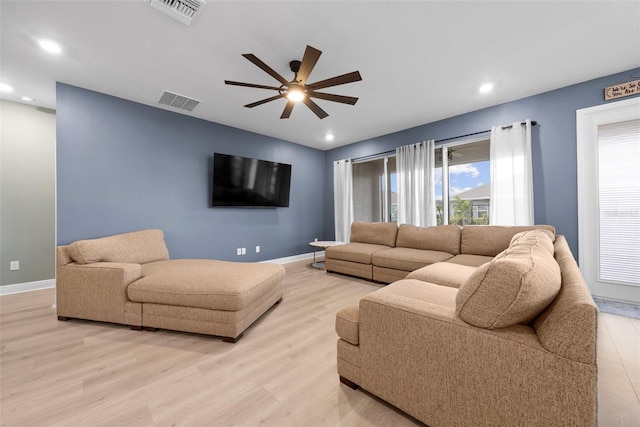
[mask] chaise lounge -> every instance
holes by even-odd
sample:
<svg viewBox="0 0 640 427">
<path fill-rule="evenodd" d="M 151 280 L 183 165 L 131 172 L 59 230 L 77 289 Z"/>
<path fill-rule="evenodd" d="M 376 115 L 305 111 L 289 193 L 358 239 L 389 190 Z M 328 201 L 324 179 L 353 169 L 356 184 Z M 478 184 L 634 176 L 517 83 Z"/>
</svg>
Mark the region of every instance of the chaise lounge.
<svg viewBox="0 0 640 427">
<path fill-rule="evenodd" d="M 154 330 L 159 328 L 220 336 L 227 342 L 236 342 L 247 328 L 282 298 L 282 280 L 286 272 L 281 265 L 262 263 L 240 263 L 212 260 L 170 259 L 162 230 L 145 230 L 96 239 L 79 241 L 57 248 L 57 313 L 60 320 L 75 318 L 117 323 L 129 325 L 134 329 Z"/>
</svg>

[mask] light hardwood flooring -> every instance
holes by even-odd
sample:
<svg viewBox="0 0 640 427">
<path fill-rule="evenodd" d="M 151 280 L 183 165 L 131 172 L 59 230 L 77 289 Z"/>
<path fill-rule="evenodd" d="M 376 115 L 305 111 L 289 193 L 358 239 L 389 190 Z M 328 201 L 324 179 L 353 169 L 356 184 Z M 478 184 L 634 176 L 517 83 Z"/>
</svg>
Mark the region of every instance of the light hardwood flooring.
<svg viewBox="0 0 640 427">
<path fill-rule="evenodd" d="M 287 264 L 283 301 L 250 327 L 238 343 L 230 344 L 208 336 L 168 331 L 133 331 L 125 326 L 78 320 L 59 322 L 51 305 L 55 291 L 50 289 L 0 297 L 0 421 L 3 426 L 84 426 L 209 425 L 231 426 L 412 426 L 421 424 L 366 392 L 352 390 L 339 383 L 336 371 L 336 335 L 334 331 L 335 312 L 340 308 L 382 286 L 355 278 L 331 274 L 308 267 L 308 262 Z M 600 314 L 598 337 L 599 389 L 599 426 L 640 426 L 640 320 Z"/>
</svg>

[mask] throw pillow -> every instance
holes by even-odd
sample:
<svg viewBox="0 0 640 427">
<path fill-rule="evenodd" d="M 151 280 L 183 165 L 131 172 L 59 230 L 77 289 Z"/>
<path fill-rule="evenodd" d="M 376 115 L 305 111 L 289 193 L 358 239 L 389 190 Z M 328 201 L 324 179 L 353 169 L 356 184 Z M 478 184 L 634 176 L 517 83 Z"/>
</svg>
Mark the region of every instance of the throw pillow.
<svg viewBox="0 0 640 427">
<path fill-rule="evenodd" d="M 532 320 L 554 300 L 561 287 L 561 273 L 558 265 L 549 249 L 549 243 L 553 247 L 549 236 L 540 231 L 529 231 L 514 239 L 511 246 L 496 256 L 494 260 L 478 268 L 461 286 L 456 297 L 456 312 L 461 319 L 475 326 L 489 329 L 500 328 L 520 323 L 527 323 Z"/>
</svg>

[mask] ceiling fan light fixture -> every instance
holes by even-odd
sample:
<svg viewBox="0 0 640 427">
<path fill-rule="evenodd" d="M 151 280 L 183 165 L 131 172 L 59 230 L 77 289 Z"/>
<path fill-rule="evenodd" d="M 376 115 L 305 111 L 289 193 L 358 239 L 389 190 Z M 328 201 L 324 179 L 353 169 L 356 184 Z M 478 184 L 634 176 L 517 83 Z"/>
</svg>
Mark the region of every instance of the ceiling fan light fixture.
<svg viewBox="0 0 640 427">
<path fill-rule="evenodd" d="M 248 60 L 282 84 L 279 87 L 225 80 L 225 84 L 246 87 L 273 90 L 277 90 L 278 94 L 252 103 L 246 104 L 245 108 L 251 108 L 283 98 L 287 98 L 287 102 L 279 119 L 288 119 L 296 103 L 301 101 L 320 119 L 325 119 L 328 115 L 319 105 L 314 102 L 313 98 L 353 105 L 357 102 L 358 98 L 320 92 L 316 90 L 355 82 L 362 80 L 360 73 L 356 71 L 309 84 L 307 80 L 322 52 L 312 47 L 307 45 L 301 61 L 295 60 L 289 63 L 291 70 L 295 75 L 293 80 L 289 81 L 253 54 L 241 54 Z"/>
<path fill-rule="evenodd" d="M 295 88 L 288 90 L 287 95 L 286 95 L 288 99 L 294 102 L 298 102 L 302 101 L 305 97 L 305 93 L 300 89 L 298 88 Z"/>
</svg>

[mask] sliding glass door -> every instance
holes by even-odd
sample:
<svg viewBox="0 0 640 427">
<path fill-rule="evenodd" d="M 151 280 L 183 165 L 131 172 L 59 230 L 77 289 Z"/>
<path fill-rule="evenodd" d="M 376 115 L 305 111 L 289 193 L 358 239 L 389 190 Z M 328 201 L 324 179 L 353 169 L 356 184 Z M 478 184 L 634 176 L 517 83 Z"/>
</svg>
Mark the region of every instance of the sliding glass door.
<svg viewBox="0 0 640 427">
<path fill-rule="evenodd" d="M 457 224 L 461 225 L 478 224 L 488 224 L 490 195 L 490 144 L 488 139 L 483 139 L 441 145 L 436 147 L 435 176 L 435 187 L 437 218 L 437 224 Z"/>
<path fill-rule="evenodd" d="M 490 142 L 487 136 L 479 138 L 440 145 L 435 148 L 435 180 L 436 214 L 438 224 L 457 224 L 461 225 L 489 223 L 490 181 Z M 355 221 L 380 222 L 397 222 L 397 199 L 396 156 L 389 155 L 361 161 L 353 161 L 353 194 L 354 216 Z"/>
<path fill-rule="evenodd" d="M 395 156 L 387 156 L 353 163 L 353 193 L 354 219 L 358 221 L 379 222 L 395 222 L 397 218 L 397 198 L 396 165 Z"/>
</svg>

